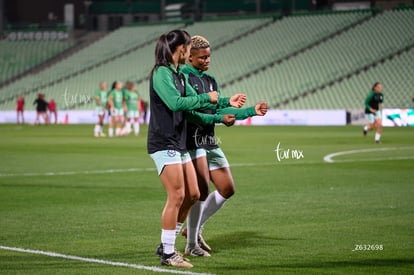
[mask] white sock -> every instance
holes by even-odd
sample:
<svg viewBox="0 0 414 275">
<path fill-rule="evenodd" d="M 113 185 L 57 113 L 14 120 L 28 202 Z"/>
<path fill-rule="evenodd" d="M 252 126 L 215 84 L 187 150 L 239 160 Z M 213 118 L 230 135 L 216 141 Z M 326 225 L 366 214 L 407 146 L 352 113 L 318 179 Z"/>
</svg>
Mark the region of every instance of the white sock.
<svg viewBox="0 0 414 275">
<path fill-rule="evenodd" d="M 190 248 L 194 248 L 197 243 L 198 235 L 198 230 L 200 225 L 200 221 L 202 210 L 203 209 L 204 201 L 198 201 L 191 207 L 189 215 L 187 218 L 187 243 Z"/>
<path fill-rule="evenodd" d="M 99 132 L 100 128 L 99 130 L 100 126 L 99 125 L 95 125 L 94 131 L 94 135 L 96 136 L 99 135 L 100 131 Z"/>
<path fill-rule="evenodd" d="M 166 254 L 170 254 L 174 253 L 175 241 L 176 237 L 175 232 L 175 230 L 168 230 L 162 229 L 161 238 L 161 242 L 163 245 L 163 253 Z"/>
<path fill-rule="evenodd" d="M 379 141 L 381 136 L 381 134 L 380 133 L 376 133 L 375 136 L 375 141 Z"/>
<path fill-rule="evenodd" d="M 220 195 L 218 191 L 217 190 L 211 193 L 210 193 L 205 202 L 202 213 L 200 222 L 200 226 L 203 226 L 207 220 L 217 212 L 223 205 L 227 200 L 227 199 Z"/>
<path fill-rule="evenodd" d="M 109 137 L 113 137 L 114 131 L 113 133 L 113 128 L 109 128 L 108 131 L 108 133 Z"/>
<path fill-rule="evenodd" d="M 117 135 L 115 136 L 120 136 L 121 132 L 121 128 L 118 128 L 117 126 L 116 130 L 115 134 Z"/>
<path fill-rule="evenodd" d="M 139 133 L 140 127 L 139 122 L 134 122 L 134 131 L 135 135 L 138 135 Z"/>
<path fill-rule="evenodd" d="M 366 131 L 368 131 L 368 126 L 366 124 L 364 127 L 365 132 Z"/>
<path fill-rule="evenodd" d="M 125 131 L 128 135 L 131 131 L 131 126 L 130 122 L 127 121 L 125 124 Z"/>
<path fill-rule="evenodd" d="M 177 237 L 178 234 L 179 235 L 182 229 L 184 223 L 177 222 L 176 227 L 175 233 Z"/>
</svg>

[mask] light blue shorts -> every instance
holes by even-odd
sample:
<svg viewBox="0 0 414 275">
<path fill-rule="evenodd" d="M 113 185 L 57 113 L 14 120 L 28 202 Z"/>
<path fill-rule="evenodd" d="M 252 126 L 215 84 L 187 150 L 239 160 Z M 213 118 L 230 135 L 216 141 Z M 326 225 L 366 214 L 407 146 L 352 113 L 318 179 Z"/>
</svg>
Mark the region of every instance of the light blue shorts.
<svg viewBox="0 0 414 275">
<path fill-rule="evenodd" d="M 154 162 L 156 166 L 159 175 L 161 174 L 163 170 L 166 165 L 177 164 L 184 164 L 188 162 L 191 162 L 191 158 L 189 153 L 188 152 L 184 153 L 181 153 L 177 151 L 173 150 L 161 150 L 163 151 L 158 151 L 150 155 Z"/>
<path fill-rule="evenodd" d="M 227 159 L 226 158 L 223 151 L 219 148 L 209 150 L 207 149 L 199 148 L 195 150 L 190 150 L 189 152 L 191 159 L 195 160 L 194 159 L 206 156 L 209 168 L 210 171 L 222 168 L 225 168 L 230 166 Z"/>
<path fill-rule="evenodd" d="M 379 110 L 374 114 L 373 113 L 367 114 L 365 114 L 366 119 L 367 119 L 370 124 L 374 122 L 377 119 L 381 119 L 382 117 L 382 112 L 383 111 Z"/>
<path fill-rule="evenodd" d="M 139 116 L 139 111 L 135 110 L 129 110 L 128 112 L 127 110 L 127 115 L 125 115 L 129 118 L 138 118 Z"/>
<path fill-rule="evenodd" d="M 96 109 L 95 110 L 98 115 L 105 115 L 105 109 L 103 109 L 100 107 L 96 107 Z"/>
<path fill-rule="evenodd" d="M 118 116 L 118 115 L 122 116 L 124 115 L 124 111 L 123 108 L 116 108 L 111 110 L 111 115 L 114 116 Z"/>
</svg>

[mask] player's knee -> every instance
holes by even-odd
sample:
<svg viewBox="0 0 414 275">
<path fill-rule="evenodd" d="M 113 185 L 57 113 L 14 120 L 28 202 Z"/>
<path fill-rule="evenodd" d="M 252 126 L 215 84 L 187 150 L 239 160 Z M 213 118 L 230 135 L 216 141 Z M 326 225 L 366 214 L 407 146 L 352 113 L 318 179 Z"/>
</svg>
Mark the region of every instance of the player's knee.
<svg viewBox="0 0 414 275">
<path fill-rule="evenodd" d="M 199 200 L 200 198 L 200 192 L 197 190 L 189 194 L 189 200 L 191 204 L 193 204 Z"/>
<path fill-rule="evenodd" d="M 173 201 L 176 206 L 180 207 L 184 201 L 185 197 L 185 193 L 184 189 L 182 190 L 177 190 L 172 194 L 168 196 L 169 198 L 169 200 Z"/>
<path fill-rule="evenodd" d="M 227 199 L 228 199 L 234 195 L 235 193 L 235 189 L 234 184 L 229 184 L 220 190 L 217 191 L 220 193 L 221 197 L 222 196 Z"/>
<path fill-rule="evenodd" d="M 199 181 L 199 186 L 200 198 L 198 198 L 202 201 L 205 201 L 207 198 L 209 194 L 209 184 L 207 183 L 203 183 Z"/>
</svg>

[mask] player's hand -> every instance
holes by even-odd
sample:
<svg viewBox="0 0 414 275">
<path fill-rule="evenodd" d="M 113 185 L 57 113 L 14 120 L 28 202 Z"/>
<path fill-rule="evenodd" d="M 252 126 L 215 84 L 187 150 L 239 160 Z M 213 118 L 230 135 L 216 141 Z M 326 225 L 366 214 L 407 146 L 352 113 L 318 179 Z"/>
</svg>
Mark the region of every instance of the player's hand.
<svg viewBox="0 0 414 275">
<path fill-rule="evenodd" d="M 236 118 L 235 120 L 235 115 L 231 114 L 224 114 L 223 119 L 223 124 L 224 124 L 229 127 L 230 126 L 232 126 L 235 122 Z"/>
<path fill-rule="evenodd" d="M 247 96 L 244 94 L 236 94 L 231 97 L 230 98 L 230 105 L 233 107 L 237 108 L 241 108 L 244 104 L 246 102 Z"/>
<path fill-rule="evenodd" d="M 259 116 L 264 116 L 267 112 L 268 108 L 267 106 L 267 102 L 260 102 L 255 105 L 256 114 Z"/>
<path fill-rule="evenodd" d="M 218 95 L 217 91 L 213 91 L 208 93 L 210 97 L 210 102 L 214 104 L 217 104 L 218 100 Z"/>
</svg>

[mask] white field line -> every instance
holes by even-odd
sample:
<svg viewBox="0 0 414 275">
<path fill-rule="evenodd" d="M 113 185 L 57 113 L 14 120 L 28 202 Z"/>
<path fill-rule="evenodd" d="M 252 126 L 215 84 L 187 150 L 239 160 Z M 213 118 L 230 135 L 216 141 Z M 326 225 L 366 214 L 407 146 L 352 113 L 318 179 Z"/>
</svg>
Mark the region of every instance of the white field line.
<svg viewBox="0 0 414 275">
<path fill-rule="evenodd" d="M 414 157 L 414 156 L 397 156 L 372 158 L 360 159 L 355 159 L 337 160 L 333 160 L 334 157 L 353 154 L 357 154 L 369 152 L 395 151 L 400 150 L 406 150 L 413 149 L 414 147 L 387 147 L 383 148 L 379 148 L 361 149 L 345 151 L 337 152 L 326 155 L 323 159 L 324 161 L 329 163 L 346 162 L 350 162 L 371 161 L 390 160 L 394 160 L 413 159 Z"/>
<path fill-rule="evenodd" d="M 16 173 L 0 173 L 0 177 L 21 177 L 44 176 L 56 176 L 77 175 L 100 174 L 125 173 L 132 172 L 155 172 L 156 168 L 126 168 L 122 169 L 91 170 L 81 171 L 72 171 L 50 172 L 44 172 L 40 173 L 36 172 Z M 323 161 L 328 163 L 351 162 L 379 161 L 386 160 L 396 160 L 413 159 L 414 156 L 392 157 L 385 157 L 361 159 L 333 160 L 334 157 L 351 154 L 357 154 L 367 152 L 413 149 L 414 147 L 396 147 L 392 148 L 380 148 L 362 149 L 338 152 L 327 155 L 323 157 Z M 296 161 L 290 160 L 278 162 L 276 158 L 274 162 L 250 163 L 231 163 L 229 167 L 251 167 L 258 166 L 256 167 L 267 166 L 290 165 L 311 164 L 320 163 L 320 161 L 312 161 L 300 160 Z"/>
<path fill-rule="evenodd" d="M 197 275 L 215 275 L 210 273 L 200 273 L 188 271 L 182 271 L 169 269 L 165 269 L 157 267 L 151 266 L 147 266 L 136 264 L 132 264 L 120 262 L 116 262 L 90 258 L 68 255 L 52 252 L 37 250 L 26 249 L 13 247 L 3 246 L 0 245 L 0 249 L 5 250 L 24 253 L 40 255 L 59 258 L 73 260 L 77 261 L 94 263 L 114 266 L 145 270 L 156 272 L 160 272 L 176 274 Z"/>
<path fill-rule="evenodd" d="M 98 170 L 76 171 L 47 172 L 39 173 L 34 172 L 18 173 L 0 173 L 0 177 L 21 177 L 44 176 L 57 176 L 76 175 L 99 174 L 125 173 L 130 172 L 155 172 L 157 168 L 132 168 L 116 169 Z M 260 166 L 275 166 L 279 164 L 276 160 L 275 162 L 259 163 L 236 163 L 229 165 L 232 167 L 237 167 Z M 295 164 L 306 163 L 314 163 L 312 162 L 299 161 Z"/>
<path fill-rule="evenodd" d="M 92 174 L 107 174 L 116 173 L 137 172 L 152 172 L 157 170 L 154 168 L 126 168 L 124 169 L 112 169 L 102 170 L 72 171 L 52 172 L 34 173 L 36 172 L 24 173 L 0 173 L 0 177 L 11 177 L 24 176 L 22 177 L 29 176 L 27 177 L 34 176 L 60 176 L 71 175 Z"/>
</svg>

